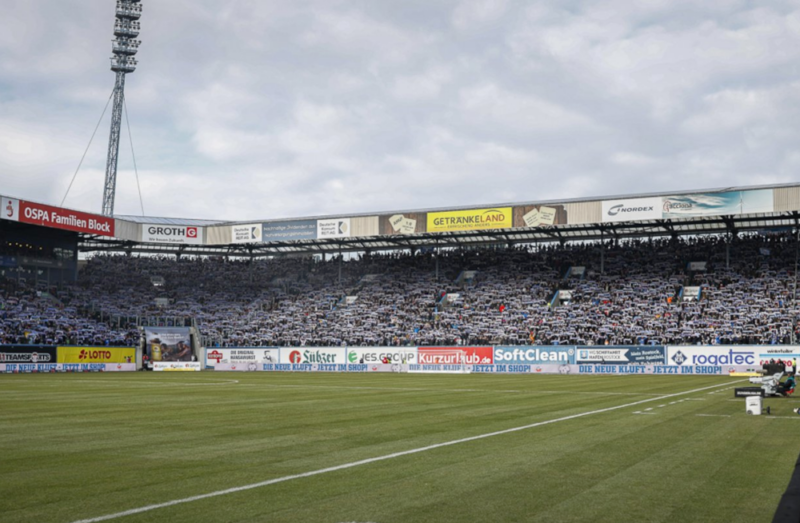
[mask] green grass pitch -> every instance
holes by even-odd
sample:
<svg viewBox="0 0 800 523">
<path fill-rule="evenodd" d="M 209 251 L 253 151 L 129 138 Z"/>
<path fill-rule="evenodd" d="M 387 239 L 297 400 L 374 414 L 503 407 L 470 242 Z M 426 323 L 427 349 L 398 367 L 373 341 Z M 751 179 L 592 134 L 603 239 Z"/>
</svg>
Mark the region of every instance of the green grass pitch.
<svg viewBox="0 0 800 523">
<path fill-rule="evenodd" d="M 766 399 L 773 416 L 748 416 L 742 399 L 734 400 L 732 387 L 745 385 L 744 378 L 682 376 L 418 375 L 406 374 L 236 373 L 179 373 L 0 375 L 0 522 L 72 522 L 110 516 L 112 522 L 314 522 L 435 523 L 460 522 L 770 522 L 800 452 L 800 417 L 790 411 L 800 405 L 797 399 Z M 280 482 L 124 515 L 118 513 L 283 478 Z M 524 429 L 442 446 L 435 445 L 531 425 Z M 402 455 L 343 468 L 336 467 L 396 454 Z M 336 468 L 292 480 L 291 476 Z"/>
</svg>

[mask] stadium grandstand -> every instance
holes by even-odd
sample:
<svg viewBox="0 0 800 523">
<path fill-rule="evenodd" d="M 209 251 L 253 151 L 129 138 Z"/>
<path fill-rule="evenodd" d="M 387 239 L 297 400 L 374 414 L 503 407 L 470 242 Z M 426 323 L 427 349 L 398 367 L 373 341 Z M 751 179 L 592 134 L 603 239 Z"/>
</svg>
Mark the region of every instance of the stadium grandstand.
<svg viewBox="0 0 800 523">
<path fill-rule="evenodd" d="M 598 345 L 791 344 L 798 336 L 796 301 L 800 184 L 522 203 L 233 223 L 224 221 L 124 216 L 108 217 L 2 197 L 2 315 L 0 341 L 8 344 L 135 345 L 143 325 L 190 326 L 198 336 L 198 344 L 206 347 L 253 346 Z"/>
</svg>

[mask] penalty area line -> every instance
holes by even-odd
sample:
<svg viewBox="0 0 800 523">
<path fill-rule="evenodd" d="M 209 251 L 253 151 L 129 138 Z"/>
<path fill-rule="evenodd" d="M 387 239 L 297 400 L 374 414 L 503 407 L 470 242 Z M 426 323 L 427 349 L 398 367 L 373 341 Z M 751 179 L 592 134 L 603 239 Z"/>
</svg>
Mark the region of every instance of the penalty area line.
<svg viewBox="0 0 800 523">
<path fill-rule="evenodd" d="M 571 415 L 521 426 L 431 445 L 343 464 L 307 472 L 272 479 L 256 483 L 226 489 L 141 507 L 102 516 L 78 520 L 72 523 L 94 523 L 111 520 L 164 508 L 264 487 L 275 484 L 343 470 L 378 462 L 446 447 L 512 433 L 561 422 L 622 409 L 650 402 L 658 401 L 684 395 L 691 394 L 730 385 L 730 381 L 726 383 L 645 399 L 630 403 Z"/>
</svg>

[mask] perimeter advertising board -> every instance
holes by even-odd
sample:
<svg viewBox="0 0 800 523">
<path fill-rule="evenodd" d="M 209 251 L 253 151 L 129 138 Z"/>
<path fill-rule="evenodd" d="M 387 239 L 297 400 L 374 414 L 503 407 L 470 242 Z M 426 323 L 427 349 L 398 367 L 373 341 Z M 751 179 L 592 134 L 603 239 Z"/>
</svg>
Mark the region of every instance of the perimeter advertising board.
<svg viewBox="0 0 800 523">
<path fill-rule="evenodd" d="M 146 347 L 146 353 L 152 362 L 167 361 L 191 361 L 192 354 L 189 328 L 177 327 L 148 327 L 145 329 Z"/>
<path fill-rule="evenodd" d="M 179 371 L 186 372 L 202 371 L 201 362 L 183 361 L 159 361 L 157 362 L 153 362 L 153 371 L 168 371 L 172 372 Z"/>
<path fill-rule="evenodd" d="M 0 363 L 19 363 L 26 364 L 53 363 L 57 363 L 57 352 L 55 346 L 21 345 L 4 345 L 0 347 Z"/>
<path fill-rule="evenodd" d="M 800 346 L 763 346 L 759 348 L 759 359 L 758 364 L 762 365 L 767 363 L 771 360 L 778 360 L 795 362 L 796 360 L 800 360 Z"/>
<path fill-rule="evenodd" d="M 668 365 L 685 366 L 702 366 L 706 365 L 717 366 L 746 366 L 755 368 L 759 366 L 759 354 L 765 347 L 751 346 L 667 346 L 667 361 Z"/>
<path fill-rule="evenodd" d="M 427 232 L 465 231 L 508 228 L 512 227 L 513 223 L 512 209 L 507 207 L 500 208 L 464 210 L 460 211 L 432 212 L 427 214 Z"/>
<path fill-rule="evenodd" d="M 347 357 L 345 348 L 303 347 L 298 347 L 294 348 L 280 348 L 280 364 L 345 364 Z"/>
<path fill-rule="evenodd" d="M 95 235 L 114 237 L 115 227 L 115 222 L 113 218 L 24 201 L 18 201 L 18 209 L 13 208 L 14 200 L 4 199 L 4 203 L 8 202 L 12 204 L 11 210 L 7 205 L 3 213 L 4 218 L 14 220 L 15 214 L 19 222 Z M 7 216 L 10 211 L 13 216 Z"/>
<path fill-rule="evenodd" d="M 607 364 L 626 365 L 630 364 L 635 365 L 662 365 L 666 363 L 666 351 L 664 346 L 616 346 L 612 347 L 608 346 L 601 347 L 579 346 L 576 349 L 576 364 Z"/>
<path fill-rule="evenodd" d="M 575 347 L 571 346 L 498 346 L 494 348 L 494 364 L 512 364 L 516 365 L 523 364 L 533 365 L 554 364 L 575 364 Z"/>
<path fill-rule="evenodd" d="M 0 363 L 0 373 L 32 373 L 79 372 L 131 372 L 136 371 L 136 363 L 118 363 L 114 364 L 98 363 L 68 363 L 8 364 Z"/>
<path fill-rule="evenodd" d="M 203 244 L 203 228 L 194 226 L 161 225 L 155 224 L 142 224 L 142 241 L 153 243 L 187 244 L 198 245 Z"/>
<path fill-rule="evenodd" d="M 291 241 L 298 240 L 312 240 L 317 238 L 317 224 L 316 220 L 298 220 L 294 221 L 289 221 L 267 222 L 262 225 L 262 234 L 263 242 Z"/>
<path fill-rule="evenodd" d="M 418 363 L 417 358 L 417 348 L 379 347 L 355 347 L 347 349 L 347 362 L 351 364 L 414 364 Z"/>
<path fill-rule="evenodd" d="M 662 219 L 662 198 L 658 197 L 651 198 L 643 198 L 619 200 L 610 200 L 602 202 L 602 222 L 613 222 Z"/>
<path fill-rule="evenodd" d="M 237 244 L 258 243 L 262 242 L 262 224 L 246 224 L 244 225 L 237 225 L 231 226 L 231 239 L 232 243 Z"/>
<path fill-rule="evenodd" d="M 220 364 L 279 363 L 279 348 L 259 347 L 257 348 L 207 348 L 205 364 L 207 368 L 214 368 Z"/>
<path fill-rule="evenodd" d="M 419 364 L 426 364 L 430 365 L 439 364 L 461 364 L 459 352 L 463 352 L 465 361 L 463 362 L 469 365 L 476 364 L 492 364 L 494 360 L 494 352 L 493 347 L 459 347 L 420 347 L 417 349 Z"/>
<path fill-rule="evenodd" d="M 101 347 L 65 347 L 61 346 L 57 348 L 57 363 L 135 363 L 136 359 L 136 348 Z"/>
</svg>

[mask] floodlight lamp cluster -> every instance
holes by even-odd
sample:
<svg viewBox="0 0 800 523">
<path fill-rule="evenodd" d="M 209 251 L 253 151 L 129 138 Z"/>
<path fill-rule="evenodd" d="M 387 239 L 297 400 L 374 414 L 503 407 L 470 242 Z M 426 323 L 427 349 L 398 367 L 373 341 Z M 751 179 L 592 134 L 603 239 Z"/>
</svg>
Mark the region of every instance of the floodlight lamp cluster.
<svg viewBox="0 0 800 523">
<path fill-rule="evenodd" d="M 134 72 L 138 63 L 134 57 L 141 42 L 135 39 L 138 35 L 140 30 L 140 24 L 137 20 L 141 17 L 142 7 L 139 0 L 119 0 L 116 5 L 116 19 L 114 29 L 115 39 L 112 44 L 111 70 L 115 72 L 130 73 Z"/>
</svg>

